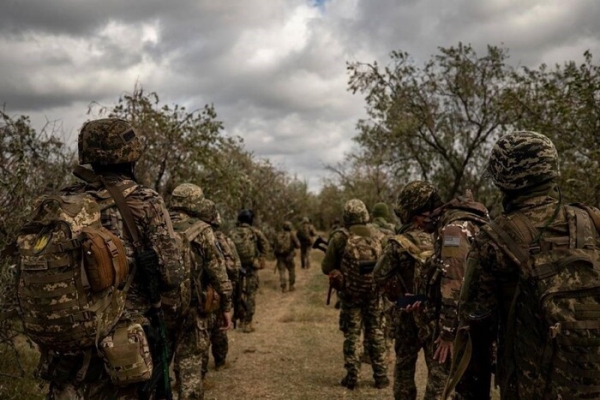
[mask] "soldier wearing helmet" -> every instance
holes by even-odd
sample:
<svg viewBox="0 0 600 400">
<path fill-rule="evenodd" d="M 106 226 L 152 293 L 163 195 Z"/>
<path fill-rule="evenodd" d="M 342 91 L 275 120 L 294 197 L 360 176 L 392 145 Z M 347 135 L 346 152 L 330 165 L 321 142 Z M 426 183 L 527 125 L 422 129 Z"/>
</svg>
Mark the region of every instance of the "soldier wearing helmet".
<svg viewBox="0 0 600 400">
<path fill-rule="evenodd" d="M 87 193 L 106 206 L 101 211 L 102 225 L 122 241 L 128 256 L 129 271 L 135 271 L 137 249 L 125 227 L 124 218 L 107 190 L 108 186 L 121 193 L 125 200 L 125 206 L 132 210 L 133 221 L 141 235 L 140 241 L 148 255 L 154 252 L 160 275 L 162 293 L 179 289 L 186 276 L 170 219 L 162 198 L 155 191 L 143 186 L 136 181 L 134 167 L 142 152 L 141 136 L 128 121 L 114 118 L 106 118 L 87 122 L 82 127 L 78 137 L 79 166 L 73 173 L 85 182 L 61 190 L 61 195 Z M 73 379 L 50 382 L 49 397 L 77 399 L 92 398 L 119 398 L 136 395 L 137 384 L 115 386 L 106 372 L 97 368 L 103 362 L 95 346 L 93 349 L 73 349 L 72 354 L 59 357 L 55 354 L 43 355 L 43 361 L 40 365 L 40 370 L 52 370 L 60 363 L 61 372 Z M 153 308 L 161 305 L 150 303 L 143 277 L 142 265 L 138 265 L 127 295 L 125 314 L 115 329 L 135 323 L 147 326 L 148 322 L 145 316 Z M 105 360 L 108 368 L 130 368 L 125 359 Z M 81 362 L 85 357 L 87 367 L 82 369 Z M 92 169 L 84 168 L 83 164 L 89 164 Z M 87 377 L 93 371 L 100 374 Z M 112 367 L 112 362 L 118 363 L 117 367 Z M 105 348 L 100 344 L 100 353 Z"/>
<path fill-rule="evenodd" d="M 229 235 L 234 243 L 241 262 L 242 268 L 246 271 L 245 280 L 245 308 L 242 323 L 244 333 L 253 333 L 255 329 L 252 323 L 256 305 L 256 293 L 259 287 L 259 283 L 258 270 L 265 268 L 265 258 L 270 250 L 269 243 L 263 232 L 258 228 L 253 226 L 254 220 L 254 214 L 251 210 L 243 209 L 238 214 L 236 227 L 231 230 Z"/>
<path fill-rule="evenodd" d="M 364 323 L 364 333 L 367 346 L 365 350 L 369 353 L 376 388 L 383 388 L 389 386 L 385 356 L 386 348 L 383 330 L 381 323 L 382 304 L 380 291 L 375 287 L 372 270 L 382 250 L 384 235 L 369 223 L 369 214 L 364 203 L 358 199 L 351 199 L 344 205 L 343 216 L 343 227 L 335 231 L 331 235 L 325 256 L 322 262 L 322 271 L 330 277 L 330 283 L 337 291 L 341 301 L 340 328 L 345 338 L 343 347 L 346 375 L 340 383 L 351 390 L 358 386 L 361 365 L 359 351 L 361 329 Z"/>
<path fill-rule="evenodd" d="M 282 229 L 277 232 L 274 239 L 273 248 L 274 253 L 277 260 L 277 270 L 279 271 L 280 279 L 280 285 L 282 293 L 295 290 L 295 265 L 294 258 L 296 253 L 295 250 L 300 248 L 301 244 L 293 230 L 293 224 L 289 221 L 285 221 L 282 225 Z"/>
<path fill-rule="evenodd" d="M 223 256 L 228 277 L 231 282 L 234 294 L 241 283 L 240 274 L 241 262 L 237 253 L 234 242 L 220 229 L 221 223 L 221 217 L 214 202 L 205 198 L 202 202 L 201 211 L 199 217 L 205 222 L 211 225 L 216 239 L 217 247 Z M 226 324 L 222 314 L 217 313 L 213 313 L 209 324 L 210 328 L 210 344 L 211 350 L 214 360 L 215 369 L 218 370 L 225 366 L 228 352 L 228 339 L 227 330 L 223 329 Z M 208 370 L 209 356 L 206 351 L 202 363 L 203 376 Z M 241 307 L 239 304 L 233 308 Z"/>
<path fill-rule="evenodd" d="M 395 230 L 394 226 L 391 222 L 391 218 L 389 208 L 386 203 L 381 202 L 374 205 L 372 212 L 372 224 L 377 227 L 380 231 L 386 235 L 390 235 L 394 234 Z"/>
<path fill-rule="evenodd" d="M 308 217 L 304 217 L 297 231 L 297 236 L 300 242 L 301 246 L 301 268 L 306 269 L 310 268 L 310 254 L 312 247 L 311 247 L 317 234 L 314 226 L 310 223 L 310 219 Z"/>
<path fill-rule="evenodd" d="M 213 202 L 205 198 L 200 187 L 185 182 L 174 189 L 171 199 L 171 213 L 174 229 L 179 236 L 186 268 L 190 272 L 191 292 L 188 298 L 191 306 L 183 308 L 189 310 L 182 325 L 178 326 L 179 337 L 175 361 L 180 398 L 188 398 L 203 397 L 202 379 L 207 372 L 208 354 L 212 332 L 216 330 L 226 330 L 231 327 L 232 285 L 228 276 L 224 257 L 218 246 L 211 224 L 216 221 L 216 209 Z"/>
<path fill-rule="evenodd" d="M 414 312 L 413 321 L 400 310 L 400 322 L 407 331 L 417 332 L 418 341 L 401 337 L 396 346 L 397 353 L 396 380 L 394 387 L 398 398 L 411 398 L 415 394 L 414 375 L 416 356 L 421 346 L 424 350 L 429 371 L 426 398 L 438 398 L 442 393 L 449 370 L 449 359 L 458 323 L 457 307 L 467 255 L 474 236 L 479 231 L 479 226 L 487 221 L 487 211 L 483 205 L 474 201 L 470 192 L 444 204 L 436 187 L 428 182 L 415 181 L 406 185 L 399 195 L 396 213 L 405 224 L 400 235 L 390 239 L 390 243 L 378 265 L 375 275 L 379 283 L 394 297 L 402 297 L 402 292 L 422 295 L 427 299 L 425 303 L 406 307 Z M 433 250 L 423 233 L 432 234 Z M 427 259 L 426 254 L 432 255 Z"/>
<path fill-rule="evenodd" d="M 593 279 L 585 280 L 584 275 L 594 271 L 570 260 L 574 257 L 585 258 L 586 250 L 576 243 L 585 236 L 587 249 L 595 249 L 592 259 L 597 260 L 600 241 L 598 234 L 600 215 L 598 210 L 578 203 L 571 205 L 563 205 L 557 181 L 560 174 L 557 150 L 549 138 L 536 132 L 518 131 L 501 136 L 492 149 L 487 168 L 487 172 L 502 194 L 503 213 L 483 229 L 477 237 L 468 259 L 467 270 L 460 300 L 461 326 L 469 330 L 474 345 L 481 339 L 476 330 L 482 321 L 488 321 L 498 339 L 496 382 L 500 383 L 501 397 L 508 399 L 551 399 L 597 398 L 600 381 L 600 352 L 597 346 L 600 336 L 596 327 L 597 316 L 579 310 L 600 309 L 597 298 L 584 296 Z M 560 287 L 563 301 L 549 303 L 552 296 L 545 296 Z M 484 378 L 475 370 L 468 371 L 463 379 L 473 381 Z M 569 320 L 573 322 L 561 324 L 546 318 L 554 312 L 560 313 L 562 321 Z M 460 398 L 471 399 L 480 398 L 466 390 L 464 394 L 459 391 Z M 457 340 L 457 350 L 462 350 L 461 340 Z M 559 269 L 552 269 L 551 265 L 560 265 Z M 576 290 L 575 294 L 569 294 L 569 290 Z M 455 357 L 463 352 L 457 351 Z"/>
</svg>

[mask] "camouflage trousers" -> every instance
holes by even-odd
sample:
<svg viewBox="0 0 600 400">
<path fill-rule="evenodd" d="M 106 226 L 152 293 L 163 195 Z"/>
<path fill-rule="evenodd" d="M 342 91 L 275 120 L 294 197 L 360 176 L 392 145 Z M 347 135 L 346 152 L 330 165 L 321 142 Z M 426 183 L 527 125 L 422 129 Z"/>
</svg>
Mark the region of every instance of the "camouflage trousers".
<svg viewBox="0 0 600 400">
<path fill-rule="evenodd" d="M 385 353 L 386 349 L 383 329 L 382 326 L 382 310 L 380 297 L 376 297 L 369 299 L 349 299 L 345 296 L 341 295 L 341 308 L 339 320 L 340 329 L 344 334 L 344 341 L 343 348 L 345 367 L 349 376 L 359 378 L 361 364 L 360 359 L 360 337 L 361 329 L 364 323 L 364 341 L 365 351 L 369 354 L 373 371 L 373 377 L 377 382 L 387 376 L 387 364 L 385 360 Z"/>
<path fill-rule="evenodd" d="M 301 267 L 302 269 L 306 269 L 310 268 L 310 259 L 311 243 L 301 242 Z"/>
<path fill-rule="evenodd" d="M 208 324 L 207 318 L 198 314 L 196 309 L 192 308 L 181 329 L 183 333 L 175 353 L 175 364 L 174 368 L 178 383 L 179 400 L 196 399 L 204 399 L 202 383 L 202 362 L 204 355 L 208 350 L 209 343 Z"/>
<path fill-rule="evenodd" d="M 209 315 L 207 324 L 209 337 L 209 344 L 216 368 L 217 367 L 224 365 L 228 350 L 228 340 L 227 331 L 221 330 L 222 322 L 222 313 L 213 313 Z M 203 376 L 208 372 L 209 352 L 207 351 L 203 354 L 202 367 Z"/>
<path fill-rule="evenodd" d="M 396 309 L 393 314 L 394 320 L 395 342 L 396 361 L 394 373 L 394 399 L 399 400 L 416 400 L 417 392 L 415 381 L 415 374 L 419 351 L 423 349 L 428 370 L 428 376 L 424 400 L 435 400 L 440 399 L 448 377 L 449 369 L 449 359 L 443 366 L 433 359 L 435 350 L 434 335 L 429 335 L 425 338 L 420 337 L 418 328 L 414 320 L 413 315 Z"/>
<path fill-rule="evenodd" d="M 277 256 L 277 268 L 279 272 L 280 280 L 280 284 L 281 288 L 287 288 L 289 280 L 289 287 L 293 287 L 295 283 L 295 272 L 294 253 L 289 254 L 284 256 Z"/>
<path fill-rule="evenodd" d="M 84 384 L 66 383 L 51 382 L 47 399 L 50 400 L 135 400 L 139 399 L 136 384 L 126 388 L 120 388 L 115 386 L 110 382 L 110 378 L 106 378 L 96 382 Z"/>
<path fill-rule="evenodd" d="M 256 302 L 256 296 L 259 286 L 259 281 L 258 270 L 250 266 L 249 267 L 245 267 L 246 271 L 245 283 L 246 287 L 246 303 L 247 309 L 244 316 L 244 323 L 248 323 L 252 322 L 253 316 L 255 312 Z"/>
</svg>

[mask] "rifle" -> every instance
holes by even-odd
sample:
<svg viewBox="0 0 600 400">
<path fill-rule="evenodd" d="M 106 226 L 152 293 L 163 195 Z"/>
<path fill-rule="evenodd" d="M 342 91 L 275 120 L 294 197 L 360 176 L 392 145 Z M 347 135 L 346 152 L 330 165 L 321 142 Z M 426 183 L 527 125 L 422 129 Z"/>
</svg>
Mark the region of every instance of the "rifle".
<svg viewBox="0 0 600 400">
<path fill-rule="evenodd" d="M 328 244 L 328 241 L 327 241 L 320 236 L 318 236 L 316 240 L 313 243 L 311 247 L 314 249 L 317 249 L 322 251 L 325 253 L 326 253 Z"/>
</svg>

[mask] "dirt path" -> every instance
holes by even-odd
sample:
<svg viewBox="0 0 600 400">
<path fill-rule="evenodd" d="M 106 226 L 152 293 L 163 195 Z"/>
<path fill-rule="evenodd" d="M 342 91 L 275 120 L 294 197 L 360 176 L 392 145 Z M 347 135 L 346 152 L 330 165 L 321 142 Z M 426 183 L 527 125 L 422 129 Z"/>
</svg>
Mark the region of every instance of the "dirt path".
<svg viewBox="0 0 600 400">
<path fill-rule="evenodd" d="M 375 389 L 370 365 L 363 365 L 360 390 L 350 391 L 338 384 L 345 373 L 342 354 L 342 334 L 338 329 L 338 311 L 332 305 L 326 306 L 327 279 L 320 271 L 321 254 L 312 252 L 312 269 L 301 270 L 297 259 L 297 291 L 283 294 L 279 291 L 279 275 L 273 273 L 274 263 L 269 263 L 265 270 L 260 271 L 261 288 L 257 298 L 257 312 L 254 318 L 256 333 L 245 334 L 237 330 L 230 333 L 229 368 L 219 371 L 212 370 L 212 359 L 207 379 L 206 399 L 369 399 L 392 398 L 392 389 L 379 390 Z M 390 364 L 389 376 L 392 380 L 393 364 Z"/>
</svg>

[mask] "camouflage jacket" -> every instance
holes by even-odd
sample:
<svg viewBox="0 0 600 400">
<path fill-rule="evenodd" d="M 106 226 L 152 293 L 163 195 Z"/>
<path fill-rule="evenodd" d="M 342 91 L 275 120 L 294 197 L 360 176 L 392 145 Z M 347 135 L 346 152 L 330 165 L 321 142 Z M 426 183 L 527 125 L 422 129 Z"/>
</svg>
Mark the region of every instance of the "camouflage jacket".
<svg viewBox="0 0 600 400">
<path fill-rule="evenodd" d="M 284 234 L 287 236 L 287 243 L 291 243 L 290 251 L 284 254 L 280 254 L 276 252 L 275 246 L 273 246 L 275 253 L 275 257 L 287 258 L 295 256 L 295 250 L 300 248 L 301 246 L 300 242 L 295 231 L 289 231 L 283 230 L 276 233 L 277 236 Z"/>
<path fill-rule="evenodd" d="M 228 277 L 224 258 L 217 246 L 217 240 L 209 224 L 206 224 L 206 229 L 201 230 L 199 234 L 191 241 L 191 250 L 193 259 L 192 263 L 197 267 L 201 275 L 199 280 L 203 290 L 210 284 L 213 288 L 220 296 L 220 304 L 222 312 L 227 312 L 231 310 L 232 304 L 232 286 Z M 177 211 L 172 214 L 173 224 L 181 224 L 193 218 L 182 211 Z M 192 292 L 192 301 L 198 297 L 199 294 Z M 192 276 L 192 282 L 197 281 L 198 277 Z M 192 285 L 193 291 L 198 289 Z M 189 272 L 195 273 L 193 270 Z M 199 220 L 198 222 L 204 223 Z"/>
<path fill-rule="evenodd" d="M 163 290 L 167 292 L 178 287 L 185 280 L 185 271 L 183 267 L 181 255 L 176 243 L 175 234 L 172 227 L 172 223 L 161 196 L 153 190 L 137 184 L 133 181 L 117 175 L 106 175 L 105 178 L 109 184 L 122 188 L 130 187 L 133 192 L 127 193 L 126 201 L 143 238 L 143 245 L 155 251 L 158 256 L 159 268 Z M 70 194 L 94 191 L 98 197 L 106 199 L 101 214 L 103 226 L 108 229 L 123 241 L 129 263 L 132 268 L 135 263 L 135 254 L 133 245 L 129 235 L 126 230 L 122 216 L 107 191 L 103 189 L 84 184 L 79 184 L 61 190 L 62 194 Z M 143 272 L 138 270 L 128 294 L 126 309 L 131 312 L 139 312 L 144 313 L 150 309 L 150 304 L 143 281 L 140 277 Z"/>
<path fill-rule="evenodd" d="M 232 282 L 238 279 L 241 266 L 241 262 L 236 250 L 235 245 L 231 239 L 221 231 L 215 229 L 214 234 L 216 238 L 218 247 L 220 251 L 224 258 L 227 272 L 229 278 Z"/>
<path fill-rule="evenodd" d="M 395 231 L 395 226 L 392 224 L 388 223 L 385 219 L 381 217 L 378 217 L 373 219 L 372 224 L 377 228 L 383 233 L 386 235 L 393 235 Z"/>
<path fill-rule="evenodd" d="M 519 277 L 520 266 L 509 257 L 501 244 L 497 243 L 483 230 L 476 238 L 469 254 L 464 284 L 460 299 L 460 315 L 461 325 L 467 326 L 476 321 L 491 317 L 498 319 L 496 335 L 499 339 L 498 348 L 498 366 L 497 375 L 503 398 L 516 398 L 525 399 L 534 398 L 533 392 L 536 388 L 534 381 L 543 366 L 539 364 L 539 355 L 534 349 L 543 341 L 544 337 L 530 337 L 526 335 L 513 335 L 515 352 L 511 360 L 506 349 L 508 317 Z M 550 221 L 560 205 L 558 192 L 553 187 L 545 193 L 506 200 L 504 206 L 506 212 L 493 220 L 501 228 L 506 229 L 509 217 L 514 213 L 518 212 L 527 217 L 536 228 L 541 229 Z M 570 235 L 565 210 L 561 208 L 552 222 L 544 231 L 543 238 L 562 237 Z M 518 367 L 515 372 L 508 381 L 507 373 L 512 362 Z M 536 317 L 532 315 L 529 321 L 522 321 L 521 323 L 532 324 Z M 516 387 L 520 395 L 510 397 Z M 600 241 L 596 239 L 598 246 Z"/>
<path fill-rule="evenodd" d="M 470 195 L 455 198 L 436 211 L 432 218 L 437 218 L 436 229 L 434 233 L 434 255 L 431 266 L 434 270 L 430 272 L 430 284 L 439 281 L 440 292 L 437 306 L 439 314 L 439 328 L 441 339 L 448 341 L 453 341 L 458 327 L 458 304 L 466 266 L 467 257 L 474 239 L 483 223 L 489 220 L 487 209 L 480 203 L 475 202 Z"/>
<path fill-rule="evenodd" d="M 258 228 L 249 224 L 245 223 L 240 223 L 233 228 L 232 231 L 242 229 L 250 229 L 253 233 L 256 238 L 256 246 L 257 256 L 259 263 L 262 263 L 267 256 L 270 251 L 270 247 L 269 242 L 264 233 Z"/>
</svg>

